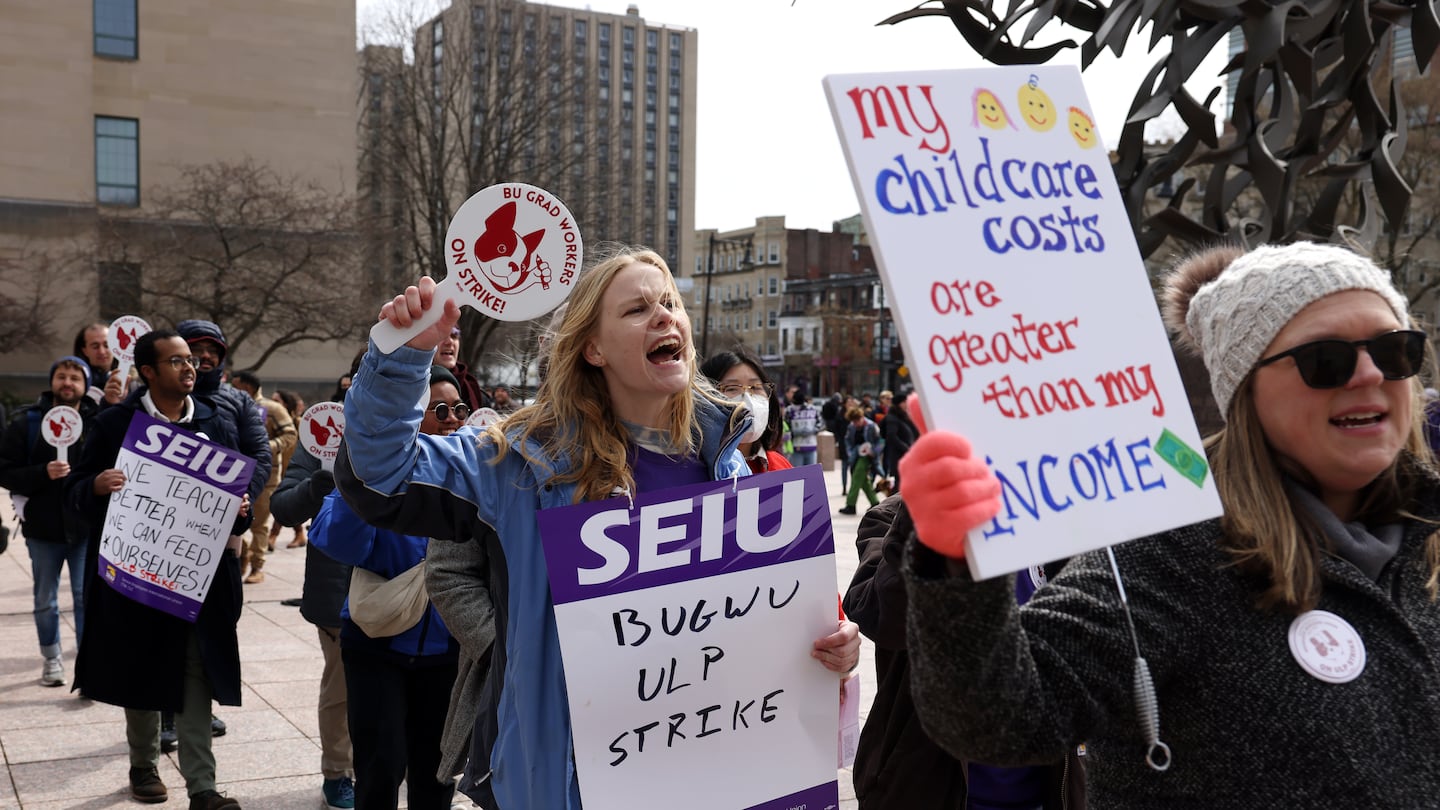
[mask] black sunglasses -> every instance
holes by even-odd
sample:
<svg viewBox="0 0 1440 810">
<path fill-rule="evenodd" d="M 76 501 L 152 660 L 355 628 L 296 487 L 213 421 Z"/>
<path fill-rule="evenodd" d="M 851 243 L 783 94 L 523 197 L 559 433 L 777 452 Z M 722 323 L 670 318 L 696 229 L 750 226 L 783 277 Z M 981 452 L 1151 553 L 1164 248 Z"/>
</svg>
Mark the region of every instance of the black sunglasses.
<svg viewBox="0 0 1440 810">
<path fill-rule="evenodd" d="M 1306 343 L 1257 362 L 1256 368 L 1265 366 L 1287 357 L 1293 357 L 1298 371 L 1304 383 L 1315 390 L 1343 387 L 1353 376 L 1358 360 L 1359 348 L 1365 348 L 1372 361 L 1387 380 L 1401 380 L 1414 376 L 1419 372 L 1424 360 L 1426 336 L 1422 331 L 1400 330 L 1382 334 L 1371 339 L 1354 341 L 1330 339 Z"/>
<path fill-rule="evenodd" d="M 427 409 L 434 413 L 438 421 L 444 422 L 449 420 L 453 410 L 456 419 L 462 421 L 466 420 L 472 411 L 469 406 L 463 402 L 458 402 L 452 405 L 443 402 L 439 402 Z"/>
</svg>

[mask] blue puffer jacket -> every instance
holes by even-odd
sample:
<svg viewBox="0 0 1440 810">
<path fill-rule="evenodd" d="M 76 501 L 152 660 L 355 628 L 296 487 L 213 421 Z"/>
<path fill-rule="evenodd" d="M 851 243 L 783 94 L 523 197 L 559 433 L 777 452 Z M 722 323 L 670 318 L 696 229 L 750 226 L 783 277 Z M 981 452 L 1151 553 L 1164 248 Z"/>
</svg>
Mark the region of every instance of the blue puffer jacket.
<svg viewBox="0 0 1440 810">
<path fill-rule="evenodd" d="M 375 528 L 362 520 L 335 491 L 326 497 L 310 528 L 310 540 L 317 548 L 336 561 L 368 570 L 391 579 L 424 561 L 429 538 Z M 417 624 L 397 635 L 373 640 L 350 620 L 348 599 L 341 609 L 342 641 L 348 645 L 358 644 L 376 649 L 386 649 L 408 658 L 436 656 L 458 657 L 458 647 L 433 605 L 428 606 L 425 614 Z"/>
<path fill-rule="evenodd" d="M 419 403 L 426 389 L 432 354 L 403 346 L 387 356 L 370 345 L 345 401 L 347 431 L 335 471 L 338 488 L 357 513 L 372 523 L 445 540 L 471 541 L 482 523 L 494 527 L 502 554 L 490 556 L 492 576 L 503 587 L 493 587 L 497 632 L 492 669 L 472 749 L 471 763 L 463 789 L 485 807 L 504 809 L 580 810 L 581 805 L 573 758 L 571 726 L 554 611 L 535 514 L 537 510 L 571 505 L 576 486 L 548 483 L 553 474 L 566 468 L 563 459 L 546 468 L 529 464 L 520 452 L 511 452 L 495 464 L 495 447 L 467 427 L 449 436 L 417 435 L 422 413 Z M 751 418 L 697 396 L 696 411 L 703 430 L 700 455 L 715 480 L 749 473 L 736 447 Z"/>
</svg>

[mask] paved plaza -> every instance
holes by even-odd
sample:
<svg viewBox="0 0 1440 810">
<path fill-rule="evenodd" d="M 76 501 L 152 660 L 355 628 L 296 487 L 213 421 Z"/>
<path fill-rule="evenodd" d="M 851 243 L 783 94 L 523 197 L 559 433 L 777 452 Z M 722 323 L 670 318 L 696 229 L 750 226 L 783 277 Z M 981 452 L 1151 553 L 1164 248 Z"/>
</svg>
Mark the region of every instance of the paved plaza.
<svg viewBox="0 0 1440 810">
<path fill-rule="evenodd" d="M 312 810 L 321 806 L 318 731 L 315 709 L 322 663 L 316 630 L 295 609 L 280 602 L 301 595 L 304 549 L 285 549 L 292 535 L 285 530 L 265 567 L 265 583 L 246 586 L 244 611 L 239 626 L 244 705 L 216 708 L 229 732 L 215 741 L 219 790 L 237 798 L 247 810 Z M 66 687 L 49 688 L 38 685 L 41 666 L 32 615 L 30 562 L 24 540 L 12 535 L 9 551 L 0 556 L 0 746 L 5 770 L 0 780 L 0 810 L 98 810 L 141 807 L 129 797 L 123 712 L 119 708 L 79 698 Z M 856 566 L 854 539 L 859 518 L 834 514 L 838 589 L 844 592 Z M 184 784 L 174 753 L 162 755 L 159 772 L 171 791 L 167 807 L 185 807 Z M 67 580 L 60 589 L 67 677 L 73 674 L 74 636 Z M 873 646 L 866 640 L 862 645 L 862 718 L 869 704 L 874 680 Z M 842 505 L 838 468 L 825 474 L 833 511 Z M 841 808 L 855 809 L 850 772 L 840 771 Z M 0 510 L 8 527 L 17 525 L 8 498 L 0 494 Z M 144 639 L 135 639 L 135 654 L 144 655 Z M 471 806 L 461 796 L 456 808 Z"/>
</svg>

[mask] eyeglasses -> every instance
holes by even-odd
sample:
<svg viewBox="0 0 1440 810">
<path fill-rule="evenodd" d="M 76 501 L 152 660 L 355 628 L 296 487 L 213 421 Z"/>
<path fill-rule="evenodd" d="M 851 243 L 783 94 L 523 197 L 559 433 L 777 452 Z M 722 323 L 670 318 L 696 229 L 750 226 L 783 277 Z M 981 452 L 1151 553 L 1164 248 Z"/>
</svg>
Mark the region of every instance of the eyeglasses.
<svg viewBox="0 0 1440 810">
<path fill-rule="evenodd" d="M 1421 331 L 1397 330 L 1366 340 L 1350 341 L 1331 339 L 1310 342 L 1259 361 L 1256 367 L 1263 367 L 1286 357 L 1293 357 L 1299 374 L 1307 386 L 1317 389 L 1328 389 L 1342 387 L 1351 379 L 1357 366 L 1359 349 L 1365 348 L 1372 361 L 1387 380 L 1401 380 L 1414 376 L 1419 372 L 1424 360 L 1426 335 Z"/>
<path fill-rule="evenodd" d="M 718 391 L 725 397 L 729 399 L 738 399 L 746 395 L 763 395 L 768 398 L 774 394 L 776 387 L 774 383 L 754 383 L 746 385 L 732 383 L 719 386 Z"/>
<path fill-rule="evenodd" d="M 167 361 L 171 368 L 175 370 L 180 370 L 183 366 L 188 365 L 197 370 L 200 364 L 200 359 L 192 355 L 187 357 L 175 356 L 170 357 Z"/>
<path fill-rule="evenodd" d="M 452 410 L 455 419 L 462 421 L 468 418 L 471 412 L 470 407 L 463 402 L 459 402 L 452 404 L 442 402 L 432 405 L 427 409 L 435 414 L 437 420 L 442 422 L 447 421 L 451 418 Z"/>
</svg>

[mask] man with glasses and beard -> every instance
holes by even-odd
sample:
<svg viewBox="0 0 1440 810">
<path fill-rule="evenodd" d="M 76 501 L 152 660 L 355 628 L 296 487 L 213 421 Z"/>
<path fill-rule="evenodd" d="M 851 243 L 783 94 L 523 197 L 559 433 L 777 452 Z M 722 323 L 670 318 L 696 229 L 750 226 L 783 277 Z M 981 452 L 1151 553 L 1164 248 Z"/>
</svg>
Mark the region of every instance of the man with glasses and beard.
<svg viewBox="0 0 1440 810">
<path fill-rule="evenodd" d="M 110 495 L 124 487 L 126 478 L 115 464 L 132 417 L 139 411 L 230 448 L 239 449 L 241 429 L 233 415 L 192 394 L 196 384 L 198 362 L 185 339 L 170 331 L 153 331 L 137 340 L 134 362 L 143 383 L 122 402 L 97 415 L 90 435 L 66 485 L 67 502 L 87 518 L 91 531 L 86 566 L 89 578 L 84 618 L 91 631 L 83 637 L 76 664 L 76 685 L 84 697 L 124 707 L 130 764 L 129 779 L 132 798 L 145 803 L 165 802 L 169 794 L 159 775 L 161 710 L 174 712 L 180 752 L 179 763 L 193 810 L 240 807 L 236 800 L 217 793 L 211 735 L 211 699 L 226 705 L 240 705 L 240 665 L 236 628 L 242 604 L 238 546 L 233 541 L 221 558 L 195 623 L 136 602 L 105 584 L 98 571 L 99 546 Z M 241 535 L 251 521 L 247 495 L 230 534 Z M 252 491 L 268 477 L 268 464 L 256 466 L 250 483 Z"/>
</svg>

